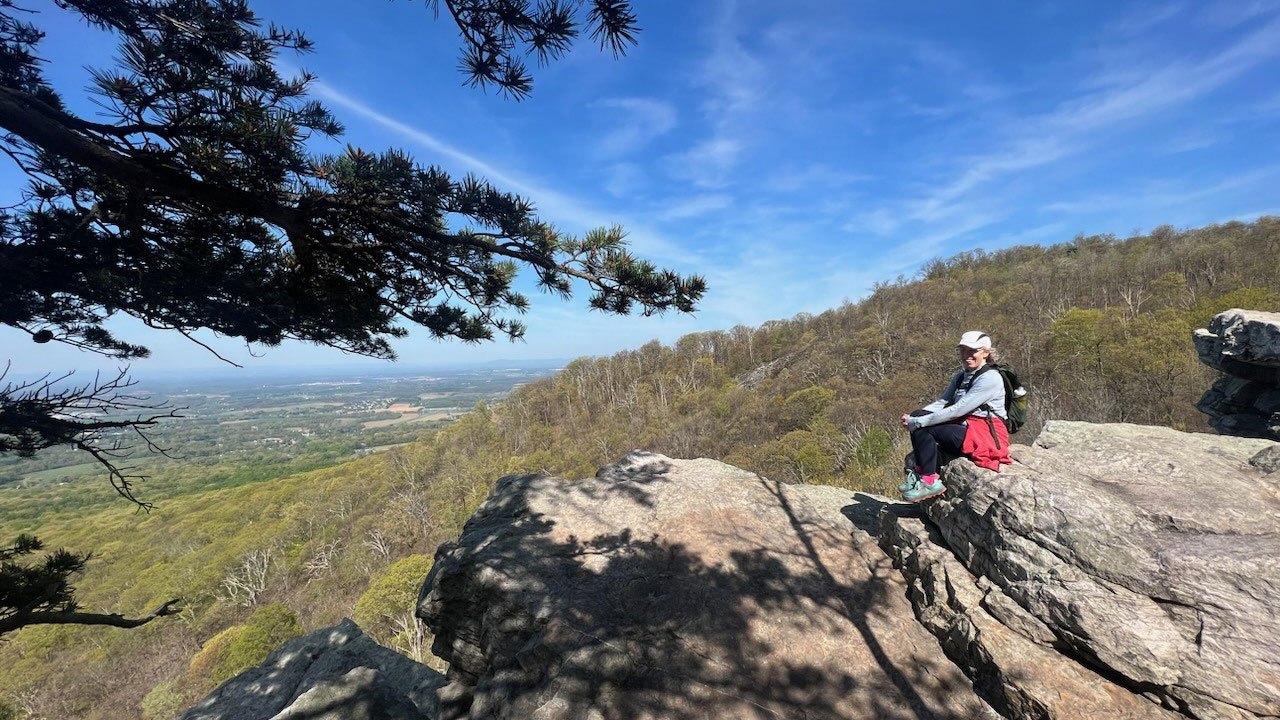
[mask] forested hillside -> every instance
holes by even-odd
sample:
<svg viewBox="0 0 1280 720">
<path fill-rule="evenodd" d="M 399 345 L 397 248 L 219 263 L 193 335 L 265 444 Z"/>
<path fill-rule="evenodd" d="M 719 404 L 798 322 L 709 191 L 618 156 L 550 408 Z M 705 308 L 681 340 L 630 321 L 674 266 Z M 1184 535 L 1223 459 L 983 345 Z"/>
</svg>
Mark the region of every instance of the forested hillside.
<svg viewBox="0 0 1280 720">
<path fill-rule="evenodd" d="M 1015 439 L 1029 441 L 1045 418 L 1138 422 L 1207 431 L 1207 425 L 1193 406 L 1213 378 L 1196 360 L 1189 333 L 1215 313 L 1231 307 L 1280 309 L 1280 217 L 1181 232 L 1166 227 L 1134 238 L 1084 237 L 1053 247 L 1026 246 L 988 254 L 977 250 L 928 264 L 917 278 L 882 283 L 864 300 L 816 315 L 682 337 L 672 348 L 655 342 L 610 357 L 575 361 L 553 378 L 523 386 L 497 407 L 480 407 L 459 421 L 404 448 L 329 469 L 168 500 L 149 516 L 121 507 L 88 515 L 74 509 L 24 514 L 20 528 L 5 515 L 0 532 L 35 531 L 50 544 L 101 549 L 80 587 L 84 605 L 134 614 L 178 593 L 188 600 L 186 613 L 133 631 L 43 626 L 15 633 L 0 650 L 0 692 L 10 706 L 33 717 L 168 718 L 219 680 L 259 659 L 281 638 L 352 614 L 384 642 L 421 658 L 425 639 L 403 623 L 436 544 L 453 536 L 499 475 L 515 472 L 546 472 L 577 478 L 637 447 L 679 457 L 709 456 L 780 479 L 885 491 L 894 484 L 905 442 L 896 418 L 938 393 L 955 366 L 953 343 L 962 329 L 985 329 L 1031 388 L 1033 419 Z"/>
<path fill-rule="evenodd" d="M 654 343 L 607 358 L 576 361 L 552 379 L 522 388 L 496 415 L 505 455 L 535 455 L 550 471 L 580 475 L 636 446 L 679 457 L 709 456 L 781 479 L 859 487 L 889 487 L 906 441 L 896 422 L 901 414 L 937 396 L 956 366 L 953 344 L 963 329 L 985 329 L 1031 389 L 1032 421 L 1017 438 L 1033 438 L 1045 418 L 1137 422 L 1208 431 L 1208 425 L 1194 406 L 1213 376 L 1196 359 L 1189 334 L 1216 313 L 1229 307 L 1280 308 L 1280 217 L 1181 232 L 1162 226 L 1149 235 L 1120 240 L 1109 236 L 1082 237 L 1053 247 L 1021 246 L 990 254 L 977 250 L 929 263 L 917 278 L 881 283 L 868 298 L 818 315 L 686 336 L 670 348 Z"/>
</svg>

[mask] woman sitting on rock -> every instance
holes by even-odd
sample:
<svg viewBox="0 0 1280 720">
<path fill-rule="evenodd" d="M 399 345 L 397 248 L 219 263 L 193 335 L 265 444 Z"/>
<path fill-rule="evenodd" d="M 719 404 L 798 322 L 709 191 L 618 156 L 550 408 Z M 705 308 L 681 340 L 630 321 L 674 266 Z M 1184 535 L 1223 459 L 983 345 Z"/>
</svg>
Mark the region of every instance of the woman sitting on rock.
<svg viewBox="0 0 1280 720">
<path fill-rule="evenodd" d="M 1004 382 L 993 366 L 998 356 L 988 335 L 978 331 L 964 332 L 956 347 L 962 369 L 953 377 L 940 398 L 927 406 L 902 416 L 902 425 L 910 430 L 915 466 L 907 471 L 907 479 L 899 488 L 907 500 L 915 502 L 940 495 L 946 491 L 938 472 L 939 451 L 955 456 L 961 454 L 968 456 L 978 465 L 994 470 L 1013 461 L 1008 456 L 1008 433 L 1004 422 L 1006 415 Z"/>
</svg>

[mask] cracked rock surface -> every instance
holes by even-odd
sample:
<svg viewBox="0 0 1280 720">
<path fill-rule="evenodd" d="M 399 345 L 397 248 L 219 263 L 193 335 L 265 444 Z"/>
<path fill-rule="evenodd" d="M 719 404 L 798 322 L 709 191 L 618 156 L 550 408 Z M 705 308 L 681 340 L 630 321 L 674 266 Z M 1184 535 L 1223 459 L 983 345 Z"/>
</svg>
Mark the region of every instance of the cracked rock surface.
<svg viewBox="0 0 1280 720">
<path fill-rule="evenodd" d="M 636 451 L 590 478 L 573 482 L 533 474 L 503 478 L 467 524 L 458 542 L 442 545 L 418 600 L 417 613 L 435 633 L 433 653 L 451 663 L 447 678 L 377 645 L 349 621 L 286 643 L 265 664 L 237 676 L 184 716 L 184 720 L 494 719 L 801 718 L 1116 720 L 1259 720 L 1280 717 L 1280 443 L 1143 426 L 1050 421 L 1032 446 L 1013 446 L 1014 464 L 995 474 L 958 459 L 945 468 L 946 495 L 914 506 L 830 487 L 785 485 L 713 460 L 678 460 Z"/>
<path fill-rule="evenodd" d="M 418 613 L 436 635 L 433 652 L 451 663 L 448 685 L 440 693 L 442 718 L 618 719 L 669 718 L 998 718 L 911 611 L 904 581 L 872 537 L 882 500 L 829 487 L 787 486 L 712 460 L 677 460 L 638 451 L 578 482 L 538 476 L 505 477 L 468 523 L 457 545 L 442 547 L 419 602 Z"/>
<path fill-rule="evenodd" d="M 1006 718 L 1106 718 L 1114 720 L 1176 720 L 1184 716 L 1162 708 L 1059 652 L 1057 637 L 1050 628 L 1020 606 L 984 577 L 974 577 L 946 547 L 936 528 L 903 506 L 890 506 L 882 517 L 881 545 L 896 561 L 910 585 L 909 596 L 922 624 L 937 637 L 947 653 L 974 681 L 979 691 Z"/>
<path fill-rule="evenodd" d="M 959 459 L 946 468 L 947 495 L 926 505 L 934 535 L 920 521 L 886 517 L 880 543 L 895 556 L 915 585 L 920 616 L 969 613 L 973 607 L 999 606 L 1015 620 L 1000 623 L 1031 645 L 1056 649 L 1060 656 L 1138 695 L 1190 717 L 1247 719 L 1280 716 L 1280 527 L 1280 477 L 1270 471 L 1277 445 L 1271 441 L 1177 432 L 1168 428 L 1052 421 L 1030 447 L 1014 446 L 1015 463 L 997 475 Z M 944 646 L 949 632 L 970 633 L 984 621 L 980 612 L 963 621 L 940 620 Z M 1143 715 L 1047 714 L 1051 717 L 1147 717 Z M 937 589 L 939 576 L 958 589 L 944 594 Z"/>
</svg>

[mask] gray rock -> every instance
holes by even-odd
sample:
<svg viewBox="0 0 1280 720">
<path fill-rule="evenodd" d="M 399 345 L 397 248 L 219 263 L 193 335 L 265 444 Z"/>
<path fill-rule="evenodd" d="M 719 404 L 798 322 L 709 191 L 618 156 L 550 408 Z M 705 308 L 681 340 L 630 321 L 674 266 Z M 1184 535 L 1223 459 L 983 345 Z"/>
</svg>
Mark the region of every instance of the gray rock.
<svg viewBox="0 0 1280 720">
<path fill-rule="evenodd" d="M 1247 412 L 1256 413 L 1255 404 L 1260 397 L 1270 391 L 1270 386 L 1263 383 L 1228 376 L 1219 378 L 1202 397 L 1196 406 L 1200 411 L 1212 415 L 1229 415 Z"/>
<path fill-rule="evenodd" d="M 589 479 L 573 482 L 538 476 L 504 477 L 466 526 L 458 544 L 441 548 L 417 609 L 435 635 L 434 653 L 450 662 L 449 683 L 440 693 L 442 718 L 600 719 L 609 718 L 997 718 L 913 614 L 904 582 L 872 538 L 882 500 L 833 488 L 784 485 L 712 460 L 677 460 L 637 451 Z"/>
<path fill-rule="evenodd" d="M 1045 720 L 1051 719 L 1172 720 L 1182 717 L 1110 681 L 1056 649 L 1057 638 L 1051 629 L 984 578 L 975 578 L 946 547 L 936 530 L 900 506 L 886 506 L 881 522 L 880 544 L 907 578 L 910 598 L 920 622 L 937 637 L 945 651 L 973 680 L 976 688 L 1006 718 Z"/>
<path fill-rule="evenodd" d="M 1224 415 L 1210 418 L 1210 425 L 1221 434 L 1249 438 L 1270 438 L 1274 437 L 1270 418 L 1256 413 L 1247 412 Z"/>
<path fill-rule="evenodd" d="M 419 720 L 425 714 L 407 698 L 402 691 L 376 670 L 368 667 L 356 667 L 340 678 L 319 682 L 303 693 L 282 712 L 274 716 L 270 720 Z"/>
<path fill-rule="evenodd" d="M 1263 449 L 1249 459 L 1249 464 L 1269 474 L 1280 470 L 1280 444 L 1276 444 Z"/>
<path fill-rule="evenodd" d="M 1031 447 L 1014 446 L 1015 464 L 997 475 L 959 459 L 946 468 L 947 495 L 928 504 L 928 515 L 951 550 L 973 575 L 984 577 L 1054 634 L 1061 651 L 1114 681 L 1198 718 L 1251 718 L 1280 715 L 1280 563 L 1280 487 L 1249 461 L 1277 445 L 1269 441 L 1177 432 L 1167 428 L 1052 421 Z"/>
<path fill-rule="evenodd" d="M 352 620 L 346 619 L 341 623 L 286 642 L 261 664 L 230 679 L 182 716 L 182 720 L 428 720 L 436 718 L 436 691 L 445 681 L 440 674 L 372 641 Z"/>
<path fill-rule="evenodd" d="M 740 386 L 749 389 L 753 389 L 765 381 L 773 378 L 797 360 L 799 353 L 792 352 L 757 367 L 743 374 L 736 379 Z"/>
<path fill-rule="evenodd" d="M 1214 383 L 1197 404 L 1197 408 L 1210 416 L 1210 423 L 1219 433 L 1247 437 L 1263 437 L 1280 440 L 1280 313 L 1233 309 L 1216 315 L 1206 328 L 1195 331 L 1193 338 L 1201 361 L 1227 374 Z"/>
<path fill-rule="evenodd" d="M 1280 388 L 1272 389 L 1260 394 L 1254 403 L 1254 408 L 1259 412 L 1269 415 L 1280 413 Z"/>
<path fill-rule="evenodd" d="M 1193 337 L 1198 355 L 1202 361 L 1229 374 L 1251 379 L 1229 367 L 1223 367 L 1221 363 L 1243 364 L 1275 369 L 1280 367 L 1280 313 L 1237 309 L 1231 309 L 1213 317 L 1207 328 L 1196 331 Z"/>
</svg>

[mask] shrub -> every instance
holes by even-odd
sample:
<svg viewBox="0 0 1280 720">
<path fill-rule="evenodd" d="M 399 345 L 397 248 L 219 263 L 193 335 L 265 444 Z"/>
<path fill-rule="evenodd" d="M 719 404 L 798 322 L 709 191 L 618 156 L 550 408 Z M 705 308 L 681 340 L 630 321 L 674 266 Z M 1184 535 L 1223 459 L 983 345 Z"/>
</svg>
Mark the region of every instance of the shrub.
<svg viewBox="0 0 1280 720">
<path fill-rule="evenodd" d="M 285 640 L 302 634 L 295 614 L 282 604 L 273 603 L 257 609 L 244 624 L 232 626 L 212 637 L 191 660 L 184 684 L 191 687 L 198 694 L 205 693 L 241 672 L 260 663 Z"/>
<path fill-rule="evenodd" d="M 203 695 L 227 678 L 215 679 L 220 673 L 220 668 L 230 646 L 245 630 L 246 625 L 233 625 L 210 638 L 192 658 L 183 684 L 189 686 L 194 696 Z"/>
<path fill-rule="evenodd" d="M 249 618 L 242 631 L 229 643 L 225 656 L 214 672 L 214 681 L 219 684 L 245 670 L 260 663 L 284 641 L 302 634 L 295 614 L 281 603 L 273 603 L 257 609 Z"/>
<path fill-rule="evenodd" d="M 385 572 L 374 578 L 356 604 L 352 618 L 368 633 L 380 642 L 386 643 L 390 641 L 397 630 L 395 623 L 396 618 L 412 612 L 424 579 L 432 567 L 433 559 L 425 554 L 414 554 L 401 559 L 389 566 Z"/>
<path fill-rule="evenodd" d="M 783 421 L 786 427 L 793 429 L 805 428 L 830 405 L 835 396 L 835 391 L 825 387 L 817 386 L 811 386 L 790 394 L 783 402 Z"/>
</svg>

